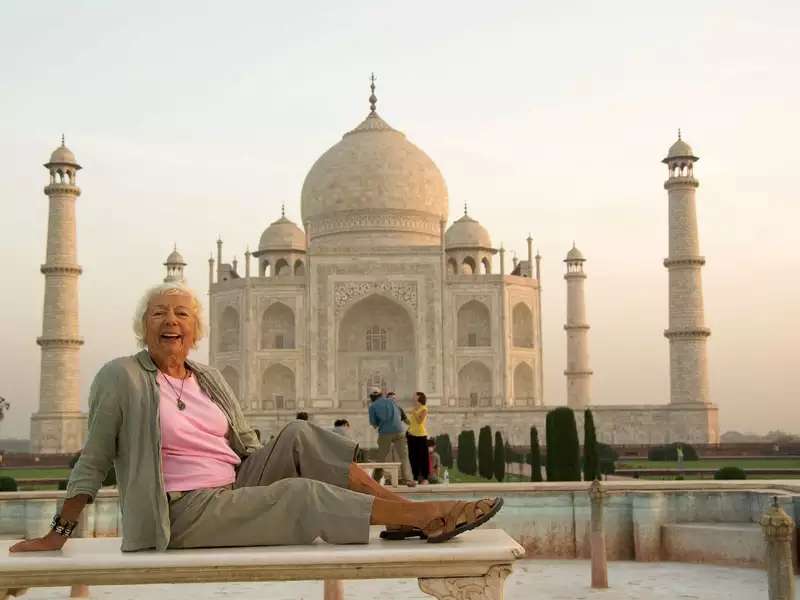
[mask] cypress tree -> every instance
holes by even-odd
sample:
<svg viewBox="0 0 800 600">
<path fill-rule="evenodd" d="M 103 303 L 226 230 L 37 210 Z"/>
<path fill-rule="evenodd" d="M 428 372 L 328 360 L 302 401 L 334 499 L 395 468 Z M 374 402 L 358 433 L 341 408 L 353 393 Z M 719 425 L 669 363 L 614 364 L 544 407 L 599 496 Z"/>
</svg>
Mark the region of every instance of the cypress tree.
<svg viewBox="0 0 800 600">
<path fill-rule="evenodd" d="M 503 443 L 502 435 L 499 431 L 495 432 L 494 447 L 494 477 L 500 482 L 504 481 L 505 477 L 505 463 L 506 459 L 505 454 L 505 446 Z"/>
<path fill-rule="evenodd" d="M 592 481 L 600 477 L 599 458 L 595 427 L 591 410 L 586 409 L 584 413 L 584 440 L 583 455 L 584 481 Z"/>
<path fill-rule="evenodd" d="M 452 469 L 453 463 L 452 445 L 448 433 L 438 435 L 435 439 L 436 443 L 436 450 L 439 454 L 442 466 Z"/>
<path fill-rule="evenodd" d="M 557 454 L 557 450 L 554 445 L 553 436 L 553 415 L 551 410 L 546 416 L 545 432 L 546 434 L 545 444 L 546 450 L 545 465 L 546 473 L 546 477 L 548 481 L 554 480 L 556 475 L 554 466 L 553 457 Z"/>
<path fill-rule="evenodd" d="M 478 469 L 480 476 L 486 479 L 491 479 L 494 471 L 493 464 L 492 432 L 490 426 L 486 425 L 480 429 L 478 444 Z"/>
<path fill-rule="evenodd" d="M 462 431 L 459 435 L 458 454 L 457 461 L 459 471 L 465 474 L 475 475 L 477 471 L 475 440 L 475 436 L 472 430 Z"/>
<path fill-rule="evenodd" d="M 547 429 L 546 433 L 547 443 L 547 463 L 548 481 L 581 481 L 580 454 L 580 448 L 578 439 L 577 428 L 573 411 L 567 407 L 559 407 L 547 413 Z"/>
<path fill-rule="evenodd" d="M 541 464 L 541 457 L 538 433 L 537 427 L 533 426 L 530 429 L 530 447 L 531 445 L 530 461 L 532 472 L 531 481 L 538 482 L 542 481 Z"/>
</svg>

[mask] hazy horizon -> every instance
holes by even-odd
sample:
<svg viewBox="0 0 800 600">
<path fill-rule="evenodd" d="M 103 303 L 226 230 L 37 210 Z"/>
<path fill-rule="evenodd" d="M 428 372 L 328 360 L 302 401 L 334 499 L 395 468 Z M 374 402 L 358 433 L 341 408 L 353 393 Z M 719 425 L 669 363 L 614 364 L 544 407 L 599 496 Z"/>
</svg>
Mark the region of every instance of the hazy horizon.
<svg viewBox="0 0 800 600">
<path fill-rule="evenodd" d="M 64 133 L 81 166 L 77 206 L 80 307 L 82 403 L 96 370 L 109 359 L 136 351 L 130 324 L 134 307 L 144 289 L 164 278 L 163 262 L 175 242 L 187 261 L 189 284 L 206 297 L 209 255 L 221 234 L 226 262 L 257 246 L 261 233 L 286 204 L 286 216 L 299 223 L 300 187 L 313 162 L 368 114 L 369 73 L 377 74 L 378 113 L 434 159 L 449 186 L 451 223 L 462 214 L 464 203 L 499 245 L 525 259 L 528 232 L 542 255 L 545 403 L 565 405 L 565 289 L 563 260 L 574 239 L 588 260 L 586 289 L 594 404 L 665 404 L 669 397 L 667 322 L 667 200 L 663 159 L 679 128 L 699 158 L 697 204 L 707 323 L 711 398 L 720 410 L 720 431 L 800 431 L 797 387 L 789 379 L 800 367 L 797 355 L 800 254 L 796 247 L 799 201 L 800 4 L 772 2 L 768 10 L 746 2 L 556 5 L 408 2 L 399 10 L 352 2 L 290 6 L 251 2 L 216 4 L 143 2 L 126 6 L 86 2 L 38 4 L 16 1 L 0 6 L 0 53 L 7 58 L 0 86 L 3 234 L 0 238 L 6 282 L 0 295 L 0 333 L 6 342 L 0 367 L 0 394 L 13 405 L 0 426 L 0 437 L 29 437 L 29 415 L 37 409 L 44 277 L 38 270 L 44 261 L 47 223 L 46 161 Z M 206 361 L 206 345 L 194 356 Z"/>
</svg>

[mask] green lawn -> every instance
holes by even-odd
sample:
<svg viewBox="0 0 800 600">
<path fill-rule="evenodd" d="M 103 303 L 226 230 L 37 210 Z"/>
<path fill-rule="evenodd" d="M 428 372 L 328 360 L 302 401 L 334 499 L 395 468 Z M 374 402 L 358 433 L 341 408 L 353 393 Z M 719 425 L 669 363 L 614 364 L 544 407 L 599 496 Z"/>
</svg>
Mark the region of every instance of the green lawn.
<svg viewBox="0 0 800 600">
<path fill-rule="evenodd" d="M 67 468 L 0 468 L 0 476 L 14 477 L 16 479 L 54 479 L 56 478 L 67 479 L 71 470 Z"/>
<path fill-rule="evenodd" d="M 800 458 L 772 459 L 746 458 L 731 458 L 729 459 L 703 459 L 696 461 L 684 461 L 680 467 L 685 468 L 718 468 L 726 466 L 736 466 L 744 469 L 749 468 L 800 468 Z M 649 461 L 645 459 L 619 459 L 616 463 L 616 469 L 629 468 L 679 468 L 678 462 L 662 461 Z"/>
<path fill-rule="evenodd" d="M 450 483 L 486 483 L 493 482 L 497 483 L 495 479 L 489 480 L 485 479 L 478 475 L 470 475 L 462 473 L 455 466 L 449 470 Z M 516 474 L 512 474 L 506 473 L 504 483 L 526 481 L 528 480 Z"/>
</svg>

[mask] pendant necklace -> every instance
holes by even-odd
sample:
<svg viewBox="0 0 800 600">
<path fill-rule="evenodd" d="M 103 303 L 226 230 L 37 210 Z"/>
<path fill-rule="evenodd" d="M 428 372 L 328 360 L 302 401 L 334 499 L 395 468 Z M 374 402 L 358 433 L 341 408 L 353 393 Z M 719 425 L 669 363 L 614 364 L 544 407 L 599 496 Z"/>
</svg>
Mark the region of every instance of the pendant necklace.
<svg viewBox="0 0 800 600">
<path fill-rule="evenodd" d="M 168 377 L 162 372 L 164 378 L 170 387 L 176 395 L 176 402 L 178 410 L 182 411 L 186 408 L 186 404 L 180 399 L 182 395 L 185 381 L 190 376 L 190 371 L 187 369 L 184 377 L 182 378 L 181 383 L 180 390 L 176 390 L 176 389 L 170 381 Z"/>
</svg>

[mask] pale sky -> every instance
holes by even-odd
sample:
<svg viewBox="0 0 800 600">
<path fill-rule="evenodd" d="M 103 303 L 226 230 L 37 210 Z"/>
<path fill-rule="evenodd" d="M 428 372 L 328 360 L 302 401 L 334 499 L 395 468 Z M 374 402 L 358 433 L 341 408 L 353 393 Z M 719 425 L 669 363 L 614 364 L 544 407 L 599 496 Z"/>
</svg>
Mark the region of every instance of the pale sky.
<svg viewBox="0 0 800 600">
<path fill-rule="evenodd" d="M 800 77 L 800 2 L 782 2 L 409 2 L 16 2 L 0 4 L 0 255 L 4 260 L 0 316 L 0 394 L 12 403 L 0 437 L 28 437 L 30 414 L 37 408 L 44 276 L 38 270 L 45 257 L 47 160 L 63 133 L 82 166 L 78 206 L 81 333 L 86 342 L 81 352 L 83 403 L 92 377 L 105 361 L 136 350 L 129 322 L 142 290 L 164 277 L 162 264 L 174 241 L 189 263 L 188 282 L 206 296 L 208 257 L 218 233 L 223 236 L 226 261 L 252 247 L 286 202 L 287 217 L 299 222 L 300 186 L 314 161 L 368 113 L 368 74 L 376 72 L 379 114 L 435 160 L 449 185 L 451 221 L 460 216 L 464 202 L 499 244 L 523 257 L 529 231 L 543 257 L 545 403 L 565 404 L 565 290 L 563 258 L 574 240 L 587 258 L 587 298 L 595 404 L 667 403 L 669 397 L 667 323 L 667 205 L 664 157 L 679 128 L 701 159 L 695 167 L 701 252 L 708 258 L 703 271 L 712 399 L 720 408 L 721 430 L 800 430 L 797 384 L 800 289 L 796 230 L 800 221 Z M 195 356 L 207 360 L 206 345 Z"/>
</svg>

